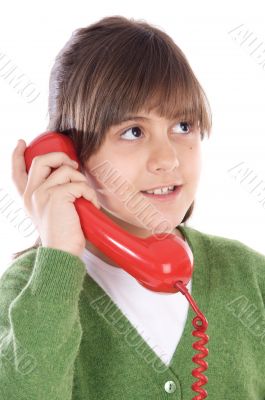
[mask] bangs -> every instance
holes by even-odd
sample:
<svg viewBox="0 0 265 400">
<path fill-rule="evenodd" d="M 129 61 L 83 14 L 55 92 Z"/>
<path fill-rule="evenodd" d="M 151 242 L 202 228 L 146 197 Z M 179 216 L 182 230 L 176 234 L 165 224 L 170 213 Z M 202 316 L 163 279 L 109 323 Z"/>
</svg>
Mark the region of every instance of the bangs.
<svg viewBox="0 0 265 400">
<path fill-rule="evenodd" d="M 105 130 L 130 118 L 129 116 L 143 111 L 148 113 L 152 110 L 159 116 L 169 120 L 181 119 L 193 124 L 198 123 L 202 134 L 211 130 L 211 119 L 210 108 L 204 92 L 189 65 L 184 55 L 176 45 L 172 47 L 156 35 L 150 36 L 145 33 L 143 38 L 138 36 L 116 49 L 111 49 L 112 61 L 108 67 L 102 87 L 107 87 L 105 101 L 108 99 L 106 106 L 112 109 L 103 113 L 109 117 L 106 123 Z M 104 110 L 104 98 L 102 104 Z"/>
<path fill-rule="evenodd" d="M 135 27 L 130 25 L 117 30 L 115 34 L 110 35 L 108 30 L 101 34 L 95 43 L 93 34 L 83 45 L 78 47 L 78 57 L 67 63 L 68 67 L 73 62 L 74 68 L 65 80 L 61 98 L 62 108 L 62 113 L 55 122 L 51 119 L 50 127 L 55 127 L 66 134 L 70 135 L 79 151 L 79 156 L 81 163 L 88 159 L 92 153 L 98 150 L 106 138 L 106 134 L 111 127 L 119 124 L 142 112 L 150 113 L 151 110 L 160 117 L 171 121 L 180 119 L 190 124 L 199 126 L 201 136 L 203 140 L 205 132 L 209 135 L 211 128 L 211 112 L 207 98 L 192 70 L 183 52 L 167 34 L 154 28 L 151 31 L 141 26 Z M 84 30 L 79 33 L 82 38 Z"/>
</svg>

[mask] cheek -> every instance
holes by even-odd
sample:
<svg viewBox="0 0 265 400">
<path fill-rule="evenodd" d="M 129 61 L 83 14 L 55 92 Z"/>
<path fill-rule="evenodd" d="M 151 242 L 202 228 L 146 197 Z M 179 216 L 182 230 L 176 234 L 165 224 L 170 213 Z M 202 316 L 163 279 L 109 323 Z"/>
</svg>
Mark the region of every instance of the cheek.
<svg viewBox="0 0 265 400">
<path fill-rule="evenodd" d="M 187 183 L 186 184 L 197 187 L 200 178 L 202 166 L 202 161 L 200 152 L 196 151 L 195 152 L 195 147 L 189 146 L 189 151 L 185 154 L 186 156 L 182 161 L 180 164 L 180 169 L 179 171 L 183 178 L 183 181 Z"/>
<path fill-rule="evenodd" d="M 191 145 L 189 146 L 189 150 L 187 156 L 189 158 L 189 162 L 193 167 L 194 172 L 200 172 L 202 164 L 202 153 L 200 143 L 196 143 L 198 144 Z"/>
<path fill-rule="evenodd" d="M 99 188 L 103 189 L 98 195 L 102 204 L 108 205 L 111 209 L 115 209 L 121 206 L 121 201 L 129 197 L 139 190 L 135 184 L 138 178 L 136 168 L 134 167 L 134 163 L 126 162 L 117 162 L 117 159 L 108 157 L 108 159 L 95 160 L 88 165 L 91 171 L 90 175 L 93 182 L 93 187 L 95 190 Z M 96 175 L 92 175 L 96 170 Z"/>
</svg>

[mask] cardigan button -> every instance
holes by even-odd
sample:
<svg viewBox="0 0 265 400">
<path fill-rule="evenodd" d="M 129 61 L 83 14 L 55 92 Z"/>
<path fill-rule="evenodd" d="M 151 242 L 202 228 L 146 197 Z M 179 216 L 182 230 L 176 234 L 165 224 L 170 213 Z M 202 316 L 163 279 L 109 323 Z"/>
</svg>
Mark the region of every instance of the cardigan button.
<svg viewBox="0 0 265 400">
<path fill-rule="evenodd" d="M 174 381 L 167 381 L 164 386 L 166 392 L 169 393 L 174 393 L 176 389 L 176 385 Z"/>
</svg>

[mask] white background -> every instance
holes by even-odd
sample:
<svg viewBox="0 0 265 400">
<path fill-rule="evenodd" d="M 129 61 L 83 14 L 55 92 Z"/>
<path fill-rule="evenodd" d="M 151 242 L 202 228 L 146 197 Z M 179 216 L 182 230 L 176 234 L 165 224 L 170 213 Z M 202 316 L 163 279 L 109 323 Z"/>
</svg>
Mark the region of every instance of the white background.
<svg viewBox="0 0 265 400">
<path fill-rule="evenodd" d="M 47 110 L 49 73 L 55 57 L 75 29 L 89 25 L 106 16 L 121 15 L 130 18 L 141 19 L 160 28 L 168 33 L 185 53 L 192 68 L 210 100 L 213 116 L 213 127 L 211 139 L 203 141 L 203 170 L 196 200 L 196 207 L 188 225 L 207 233 L 237 239 L 265 255 L 264 233 L 265 219 L 265 205 L 260 202 L 265 196 L 264 134 L 265 67 L 259 65 L 263 59 L 265 64 L 265 31 L 263 3 L 253 1 L 243 2 L 183 1 L 169 1 L 146 3 L 136 0 L 126 3 L 122 1 L 102 1 L 92 2 L 76 0 L 68 3 L 64 1 L 42 2 L 29 1 L 4 3 L 1 7 L 0 20 L 0 60 L 3 53 L 33 83 L 40 94 L 36 100 L 30 103 L 21 95 L 0 75 L 1 136 L 0 157 L 0 199 L 7 198 L 13 202 L 13 208 L 19 209 L 23 206 L 11 179 L 11 153 L 18 139 L 23 138 L 27 144 L 36 136 L 44 131 L 48 122 Z M 4 209 L 2 200 L 0 204 L 0 237 L 1 249 L 0 276 L 7 267 L 12 252 L 21 250 L 33 244 L 37 236 L 33 234 L 28 237 L 16 227 Z M 229 170 L 240 163 L 251 171 L 256 183 L 260 182 L 258 198 L 258 189 L 251 192 L 255 186 L 242 183 Z M 242 24 L 255 41 L 252 47 L 240 44 L 240 36 L 229 32 Z M 249 54 L 260 44 L 260 49 L 253 54 Z"/>
</svg>

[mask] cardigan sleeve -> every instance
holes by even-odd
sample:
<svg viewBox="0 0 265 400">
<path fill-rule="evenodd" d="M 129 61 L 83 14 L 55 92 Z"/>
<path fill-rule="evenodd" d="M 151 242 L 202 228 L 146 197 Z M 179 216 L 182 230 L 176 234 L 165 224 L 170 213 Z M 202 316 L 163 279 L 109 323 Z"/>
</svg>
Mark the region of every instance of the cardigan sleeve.
<svg viewBox="0 0 265 400">
<path fill-rule="evenodd" d="M 82 335 L 82 330 L 79 315 L 78 302 L 85 274 L 85 265 L 80 258 L 62 250 L 45 247 L 39 247 L 35 252 L 31 251 L 27 256 L 23 255 L 16 259 L 0 278 L 0 400 L 70 400 L 72 396 L 74 363 L 78 353 Z"/>
</svg>

